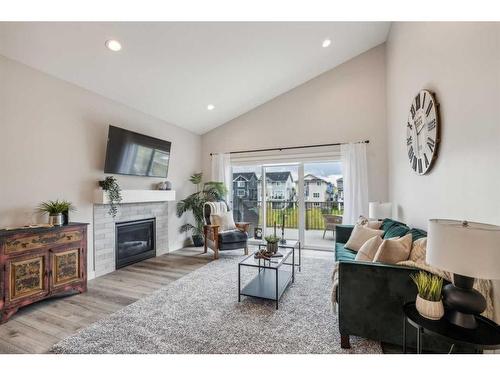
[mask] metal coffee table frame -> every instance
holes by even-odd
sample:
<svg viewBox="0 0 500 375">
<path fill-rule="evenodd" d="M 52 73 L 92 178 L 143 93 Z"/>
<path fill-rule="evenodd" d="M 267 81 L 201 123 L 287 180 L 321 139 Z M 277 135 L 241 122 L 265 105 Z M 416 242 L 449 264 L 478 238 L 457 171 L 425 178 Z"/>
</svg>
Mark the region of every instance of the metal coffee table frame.
<svg viewBox="0 0 500 375">
<path fill-rule="evenodd" d="M 279 300 L 289 285 L 295 281 L 295 266 L 301 270 L 301 266 L 300 241 L 294 241 L 289 244 L 280 244 L 279 248 L 285 250 L 282 258 L 271 258 L 271 260 L 257 259 L 250 263 L 249 260 L 254 257 L 254 253 L 246 257 L 238 264 L 238 301 L 241 302 L 241 296 L 246 296 L 275 301 L 277 310 L 279 307 Z M 256 276 L 242 288 L 241 283 L 241 266 L 257 268 L 258 272 Z M 299 263 L 295 264 L 295 250 L 298 246 L 299 252 Z M 281 265 L 291 266 L 291 272 L 281 269 Z M 259 249 L 266 244 L 258 244 Z M 291 263 L 287 262 L 291 255 Z"/>
</svg>

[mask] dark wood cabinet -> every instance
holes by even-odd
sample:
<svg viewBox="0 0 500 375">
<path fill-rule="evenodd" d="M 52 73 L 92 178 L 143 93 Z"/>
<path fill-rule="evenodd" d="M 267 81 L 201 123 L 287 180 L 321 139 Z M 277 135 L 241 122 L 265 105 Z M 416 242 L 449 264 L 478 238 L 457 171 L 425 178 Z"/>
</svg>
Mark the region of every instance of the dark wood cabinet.
<svg viewBox="0 0 500 375">
<path fill-rule="evenodd" d="M 87 224 L 81 223 L 71 223 L 65 226 L 48 228 L 27 228 L 11 230 L 0 230 L 0 323 L 7 321 L 19 308 L 49 297 L 59 295 L 73 291 L 80 293 L 86 291 L 87 275 Z"/>
</svg>

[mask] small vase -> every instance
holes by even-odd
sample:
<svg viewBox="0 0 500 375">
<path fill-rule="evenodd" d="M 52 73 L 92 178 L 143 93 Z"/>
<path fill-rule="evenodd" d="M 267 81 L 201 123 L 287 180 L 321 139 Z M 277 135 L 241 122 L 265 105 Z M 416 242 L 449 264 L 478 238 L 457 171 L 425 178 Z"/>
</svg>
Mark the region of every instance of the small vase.
<svg viewBox="0 0 500 375">
<path fill-rule="evenodd" d="M 417 295 L 416 302 L 416 308 L 419 313 L 425 318 L 432 320 L 438 320 L 442 318 L 444 314 L 444 309 L 442 300 L 438 301 L 432 301 L 426 300 Z"/>
<path fill-rule="evenodd" d="M 49 224 L 56 226 L 62 226 L 64 221 L 63 215 L 62 213 L 58 213 L 56 214 L 50 214 L 49 217 Z"/>
</svg>

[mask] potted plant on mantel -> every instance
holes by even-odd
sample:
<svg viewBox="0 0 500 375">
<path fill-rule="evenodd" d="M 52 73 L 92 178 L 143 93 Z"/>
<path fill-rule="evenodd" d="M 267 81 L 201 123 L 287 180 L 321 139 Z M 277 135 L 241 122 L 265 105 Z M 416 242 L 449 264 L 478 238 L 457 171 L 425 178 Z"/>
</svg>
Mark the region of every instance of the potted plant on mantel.
<svg viewBox="0 0 500 375">
<path fill-rule="evenodd" d="M 110 207 L 108 212 L 114 219 L 118 212 L 118 205 L 121 203 L 122 199 L 121 193 L 121 189 L 115 177 L 113 176 L 109 176 L 104 179 L 106 180 L 99 181 L 99 185 L 107 194 L 109 202 Z"/>
<path fill-rule="evenodd" d="M 69 223 L 69 212 L 76 210 L 72 203 L 68 201 L 64 200 L 59 201 L 59 200 L 54 201 L 50 200 L 45 202 L 40 203 L 37 210 L 40 213 L 49 215 L 49 224 L 57 226 L 66 225 Z"/>
<path fill-rule="evenodd" d="M 433 320 L 438 320 L 442 318 L 444 314 L 444 308 L 441 296 L 443 280 L 441 277 L 425 272 L 421 271 L 417 274 L 412 274 L 410 276 L 416 285 L 418 290 L 418 294 L 416 300 L 416 310 L 425 318 Z"/>
<path fill-rule="evenodd" d="M 192 232 L 192 239 L 195 247 L 203 246 L 204 241 L 203 236 L 204 215 L 203 210 L 204 204 L 207 202 L 213 202 L 222 200 L 227 191 L 223 183 L 219 182 L 207 182 L 202 185 L 202 173 L 195 173 L 190 177 L 189 181 L 196 185 L 197 191 L 177 203 L 177 216 L 180 218 L 185 212 L 192 212 L 194 220 L 194 225 L 190 223 L 183 224 L 179 229 L 180 233 Z"/>
</svg>

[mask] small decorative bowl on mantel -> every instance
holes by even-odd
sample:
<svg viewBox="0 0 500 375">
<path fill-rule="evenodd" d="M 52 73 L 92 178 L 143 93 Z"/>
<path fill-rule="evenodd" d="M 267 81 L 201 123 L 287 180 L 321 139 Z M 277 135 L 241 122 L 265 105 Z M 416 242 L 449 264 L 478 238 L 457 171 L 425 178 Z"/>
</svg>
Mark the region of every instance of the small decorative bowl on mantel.
<svg viewBox="0 0 500 375">
<path fill-rule="evenodd" d="M 422 271 L 418 273 L 410 276 L 416 285 L 418 290 L 418 294 L 416 298 L 416 308 L 420 315 L 431 320 L 440 320 L 444 315 L 444 308 L 441 296 L 443 279 L 439 276 Z"/>
</svg>

